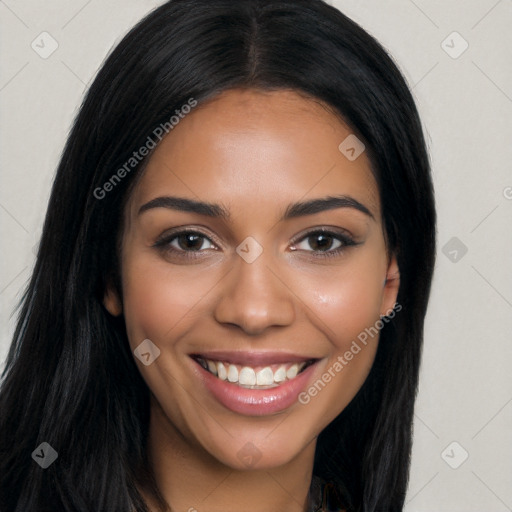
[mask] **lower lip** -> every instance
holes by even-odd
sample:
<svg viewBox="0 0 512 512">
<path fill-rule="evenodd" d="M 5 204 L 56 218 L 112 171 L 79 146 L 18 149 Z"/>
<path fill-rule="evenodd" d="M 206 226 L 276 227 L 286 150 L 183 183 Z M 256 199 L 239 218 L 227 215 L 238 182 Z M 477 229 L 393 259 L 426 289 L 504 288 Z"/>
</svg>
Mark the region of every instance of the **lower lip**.
<svg viewBox="0 0 512 512">
<path fill-rule="evenodd" d="M 267 389 L 248 389 L 218 378 L 194 361 L 195 364 L 206 387 L 215 398 L 224 406 L 231 411 L 248 416 L 261 416 L 276 413 L 285 410 L 298 401 L 298 396 L 307 386 L 309 380 L 316 368 L 317 361 L 311 365 L 293 379 L 285 382 L 276 387 Z"/>
</svg>

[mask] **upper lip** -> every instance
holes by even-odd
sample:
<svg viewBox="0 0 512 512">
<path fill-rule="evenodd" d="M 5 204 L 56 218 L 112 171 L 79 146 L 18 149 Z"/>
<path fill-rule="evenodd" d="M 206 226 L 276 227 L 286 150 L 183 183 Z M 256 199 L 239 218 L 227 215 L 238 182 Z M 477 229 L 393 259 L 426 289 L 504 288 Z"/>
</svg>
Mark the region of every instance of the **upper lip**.
<svg viewBox="0 0 512 512">
<path fill-rule="evenodd" d="M 210 360 L 226 362 L 234 364 L 253 366 L 262 366 L 274 364 L 302 362 L 319 359 L 318 357 L 300 355 L 282 352 L 244 351 L 206 351 L 204 352 L 196 352 L 189 355 L 192 357 L 199 357 Z"/>
</svg>

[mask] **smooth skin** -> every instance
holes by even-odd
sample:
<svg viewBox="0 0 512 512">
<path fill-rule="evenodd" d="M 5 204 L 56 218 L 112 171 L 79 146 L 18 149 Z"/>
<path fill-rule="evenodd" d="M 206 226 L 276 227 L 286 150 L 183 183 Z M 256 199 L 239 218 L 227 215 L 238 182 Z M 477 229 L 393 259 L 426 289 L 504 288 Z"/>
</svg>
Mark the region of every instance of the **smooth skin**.
<svg viewBox="0 0 512 512">
<path fill-rule="evenodd" d="M 374 360 L 379 336 L 375 336 L 307 405 L 297 402 L 283 412 L 253 417 L 232 412 L 215 400 L 197 377 L 197 363 L 188 355 L 208 350 L 245 351 L 281 351 L 319 359 L 309 385 L 313 384 L 343 356 L 360 333 L 374 324 L 394 307 L 400 282 L 396 260 L 386 249 L 378 190 L 366 152 L 351 162 L 337 147 L 353 131 L 323 104 L 292 91 L 266 91 L 234 89 L 192 110 L 155 149 L 126 206 L 121 254 L 122 298 L 111 288 L 106 291 L 104 305 L 112 315 L 124 315 L 131 351 L 148 338 L 160 349 L 160 356 L 148 367 L 135 360 L 151 391 L 150 456 L 160 490 L 173 511 L 223 512 L 306 511 L 317 436 L 344 409 L 364 383 Z M 349 205 L 281 220 L 289 204 L 335 196 L 348 196 L 368 208 L 371 216 Z M 224 218 L 159 206 L 140 210 L 147 203 L 164 195 L 218 204 L 230 213 Z M 235 250 L 249 236 L 262 246 L 263 252 L 253 263 L 247 263 Z M 249 442 L 257 449 L 259 457 L 249 469 L 238 453 Z M 176 234 L 192 230 L 200 234 L 194 238 Z M 334 234 L 317 235 L 320 228 Z"/>
</svg>

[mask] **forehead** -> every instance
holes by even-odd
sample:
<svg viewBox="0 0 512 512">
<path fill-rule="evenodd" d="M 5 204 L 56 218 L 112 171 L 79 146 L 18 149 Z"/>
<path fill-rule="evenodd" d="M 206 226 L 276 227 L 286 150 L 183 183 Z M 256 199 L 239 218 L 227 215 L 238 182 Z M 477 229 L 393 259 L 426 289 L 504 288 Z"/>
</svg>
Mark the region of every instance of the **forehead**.
<svg viewBox="0 0 512 512">
<path fill-rule="evenodd" d="M 184 117 L 162 141 L 152 155 L 130 201 L 133 208 L 160 195 L 173 195 L 221 203 L 231 210 L 273 211 L 290 202 L 330 195 L 349 195 L 364 203 L 376 217 L 380 217 L 379 192 L 365 151 L 354 160 L 347 158 L 347 153 L 338 149 L 345 140 L 353 140 L 354 134 L 350 127 L 320 102 L 304 97 L 293 91 L 230 90 L 197 107 Z"/>
</svg>

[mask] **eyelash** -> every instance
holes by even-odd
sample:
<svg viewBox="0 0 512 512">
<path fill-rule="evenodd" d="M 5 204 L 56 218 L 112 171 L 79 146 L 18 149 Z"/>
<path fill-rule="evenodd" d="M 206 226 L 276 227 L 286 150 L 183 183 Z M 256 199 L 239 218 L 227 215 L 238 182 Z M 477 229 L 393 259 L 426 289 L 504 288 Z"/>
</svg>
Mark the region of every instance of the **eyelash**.
<svg viewBox="0 0 512 512">
<path fill-rule="evenodd" d="M 339 247 L 325 251 L 318 250 L 306 251 L 315 254 L 315 257 L 326 258 L 337 257 L 349 247 L 359 245 L 354 239 L 347 235 L 347 234 L 323 228 L 317 228 L 302 234 L 292 242 L 293 246 L 316 235 L 322 235 L 334 238 L 342 243 Z M 177 254 L 181 257 L 189 259 L 195 259 L 198 257 L 191 254 L 203 252 L 201 250 L 197 251 L 191 251 L 175 248 L 170 245 L 173 241 L 184 235 L 196 235 L 209 241 L 215 246 L 215 242 L 211 240 L 209 236 L 199 231 L 190 229 L 165 234 L 158 238 L 152 247 L 160 249 L 164 252 Z M 295 251 L 298 249 L 292 249 Z"/>
<path fill-rule="evenodd" d="M 305 251 L 312 253 L 317 257 L 324 258 L 331 258 L 338 257 L 349 247 L 359 245 L 354 239 L 345 233 L 324 228 L 317 228 L 300 235 L 292 243 L 293 246 L 312 237 L 320 235 L 330 237 L 341 242 L 340 246 L 334 249 L 329 249 L 326 251 L 317 250 L 309 251 Z"/>
</svg>

